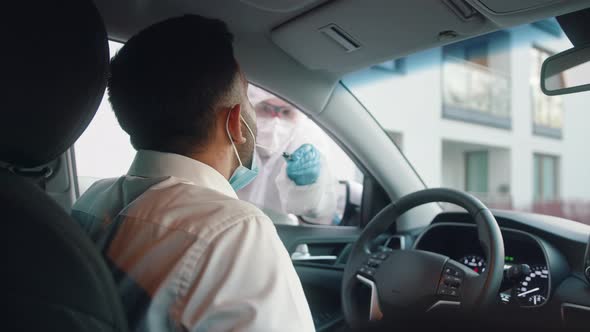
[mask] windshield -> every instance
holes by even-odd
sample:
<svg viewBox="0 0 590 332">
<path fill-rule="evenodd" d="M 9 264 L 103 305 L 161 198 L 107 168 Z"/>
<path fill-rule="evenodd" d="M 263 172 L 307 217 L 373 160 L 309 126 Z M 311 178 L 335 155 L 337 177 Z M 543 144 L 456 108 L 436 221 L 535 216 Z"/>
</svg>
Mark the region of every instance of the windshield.
<svg viewBox="0 0 590 332">
<path fill-rule="evenodd" d="M 562 217 L 590 224 L 590 150 L 587 145 L 590 140 L 590 108 L 590 92 L 550 97 L 540 91 L 540 71 L 543 60 L 549 56 L 572 46 L 555 19 L 549 19 L 441 47 L 386 62 L 346 76 L 342 81 L 368 109 L 394 141 L 429 187 L 449 187 L 467 191 L 478 197 L 491 208 L 526 211 Z"/>
</svg>

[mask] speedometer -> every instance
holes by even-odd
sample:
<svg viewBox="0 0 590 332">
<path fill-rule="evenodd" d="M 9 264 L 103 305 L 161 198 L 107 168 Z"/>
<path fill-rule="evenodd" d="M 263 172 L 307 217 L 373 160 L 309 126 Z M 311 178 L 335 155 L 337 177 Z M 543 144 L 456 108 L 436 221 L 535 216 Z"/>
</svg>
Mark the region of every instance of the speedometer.
<svg viewBox="0 0 590 332">
<path fill-rule="evenodd" d="M 468 255 L 463 257 L 458 261 L 460 262 L 473 270 L 477 273 L 480 273 L 485 272 L 486 266 L 486 262 L 484 258 L 480 256 L 476 255 Z"/>
<path fill-rule="evenodd" d="M 549 273 L 547 267 L 544 265 L 533 265 L 531 268 L 531 272 L 527 275 L 523 276 L 522 280 L 517 284 L 513 290 L 513 297 L 516 298 L 519 304 L 526 307 L 542 305 L 546 300 L 549 287 Z"/>
</svg>

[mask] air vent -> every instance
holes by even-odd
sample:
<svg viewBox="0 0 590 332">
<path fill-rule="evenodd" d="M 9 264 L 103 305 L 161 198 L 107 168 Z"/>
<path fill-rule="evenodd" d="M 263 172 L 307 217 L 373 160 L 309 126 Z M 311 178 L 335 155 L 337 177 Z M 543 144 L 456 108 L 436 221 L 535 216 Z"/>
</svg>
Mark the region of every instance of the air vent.
<svg viewBox="0 0 590 332">
<path fill-rule="evenodd" d="M 444 0 L 444 3 L 457 15 L 464 20 L 470 20 L 479 15 L 479 13 L 468 3 L 464 0 Z"/>
<path fill-rule="evenodd" d="M 341 28 L 334 24 L 330 24 L 319 29 L 319 31 L 343 47 L 346 52 L 351 52 L 357 50 L 361 47 L 361 44 L 353 38 Z"/>
</svg>

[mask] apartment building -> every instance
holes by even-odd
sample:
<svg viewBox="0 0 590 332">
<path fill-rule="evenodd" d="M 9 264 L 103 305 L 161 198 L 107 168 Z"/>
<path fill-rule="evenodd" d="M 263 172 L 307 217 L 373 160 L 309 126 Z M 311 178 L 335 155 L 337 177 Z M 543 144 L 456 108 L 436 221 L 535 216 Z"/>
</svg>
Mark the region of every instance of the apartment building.
<svg viewBox="0 0 590 332">
<path fill-rule="evenodd" d="M 589 215 L 590 177 L 580 178 L 583 169 L 590 168 L 590 149 L 575 142 L 590 142 L 590 134 L 582 125 L 590 122 L 589 93 L 584 93 L 555 97 L 544 96 L 539 87 L 541 65 L 544 59 L 571 46 L 555 20 L 546 20 L 419 53 L 348 75 L 343 81 L 385 128 L 429 186 L 446 186 L 472 192 L 492 207 L 521 209 L 575 217 L 579 213 Z"/>
</svg>

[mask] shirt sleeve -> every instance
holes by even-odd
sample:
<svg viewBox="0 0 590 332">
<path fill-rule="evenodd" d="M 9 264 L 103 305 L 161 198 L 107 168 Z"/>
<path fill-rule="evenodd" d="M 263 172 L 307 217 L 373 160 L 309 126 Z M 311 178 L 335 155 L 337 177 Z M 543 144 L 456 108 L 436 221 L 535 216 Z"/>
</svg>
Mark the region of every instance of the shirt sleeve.
<svg viewBox="0 0 590 332">
<path fill-rule="evenodd" d="M 195 265 L 196 276 L 187 291 L 181 312 L 181 326 L 190 331 L 314 331 L 310 310 L 299 279 L 284 246 L 280 240 L 272 223 L 267 217 L 259 216 L 244 219 L 216 236 L 198 259 Z"/>
</svg>

